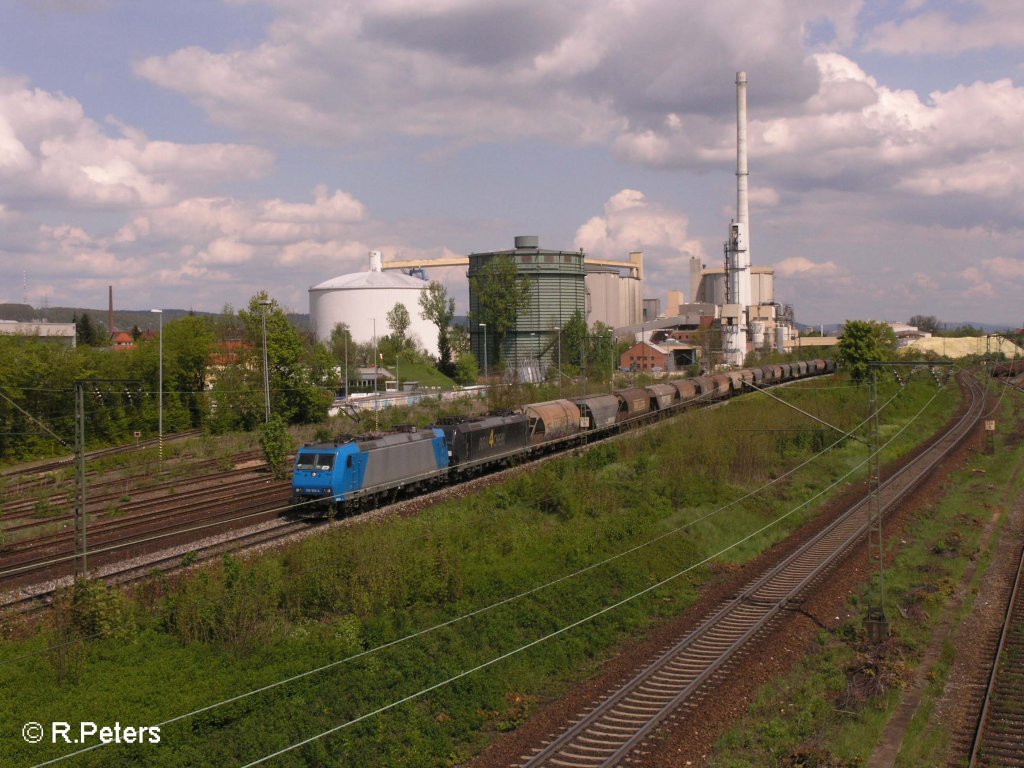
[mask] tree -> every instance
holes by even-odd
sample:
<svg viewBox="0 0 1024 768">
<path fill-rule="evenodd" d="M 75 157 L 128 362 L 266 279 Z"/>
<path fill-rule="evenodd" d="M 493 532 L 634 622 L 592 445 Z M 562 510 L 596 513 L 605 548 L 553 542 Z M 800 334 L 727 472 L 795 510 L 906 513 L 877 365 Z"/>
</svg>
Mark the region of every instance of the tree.
<svg viewBox="0 0 1024 768">
<path fill-rule="evenodd" d="M 467 327 L 462 325 L 450 326 L 449 333 L 449 337 L 452 355 L 456 358 L 467 353 L 471 353 L 471 344 L 470 335 Z"/>
<path fill-rule="evenodd" d="M 476 312 L 472 319 L 473 324 L 486 323 L 488 335 L 493 341 L 491 346 L 497 350 L 498 362 L 504 337 L 515 325 L 519 313 L 529 306 L 532 290 L 531 280 L 518 274 L 515 259 L 510 255 L 504 254 L 490 258 L 481 270 L 470 278 L 470 291 L 476 302 Z"/>
<path fill-rule="evenodd" d="M 587 368 L 587 378 L 604 381 L 606 374 L 610 379 L 617 365 L 616 344 L 612 327 L 599 321 L 594 324 L 591 335 L 588 339 Z"/>
<path fill-rule="evenodd" d="M 190 427 L 200 427 L 205 414 L 205 401 L 204 394 L 207 368 L 214 349 L 215 340 L 213 323 L 206 318 L 190 315 L 165 325 L 164 332 L 165 381 L 169 382 L 179 401 L 187 411 Z"/>
<path fill-rule="evenodd" d="M 985 331 L 968 323 L 963 325 L 958 325 L 952 328 L 947 328 L 941 331 L 938 335 L 954 338 L 961 337 L 980 337 L 985 335 Z"/>
<path fill-rule="evenodd" d="M 469 352 L 460 354 L 455 366 L 455 373 L 454 377 L 455 381 L 461 385 L 470 385 L 476 383 L 479 373 L 479 365 L 474 355 Z"/>
<path fill-rule="evenodd" d="M 890 357 L 895 353 L 897 346 L 895 334 L 888 324 L 870 321 L 848 321 L 840 338 L 838 348 L 838 357 L 850 370 L 854 381 L 863 381 L 868 375 L 870 362 L 877 362 Z"/>
<path fill-rule="evenodd" d="M 274 479 L 281 480 L 287 476 L 285 461 L 289 453 L 294 447 L 284 421 L 275 413 L 271 418 L 259 427 L 259 440 L 269 469 Z"/>
<path fill-rule="evenodd" d="M 386 319 L 398 348 L 403 349 L 408 346 L 408 340 L 406 334 L 411 323 L 409 311 L 401 302 L 395 304 L 391 310 L 386 314 Z"/>
<path fill-rule="evenodd" d="M 85 346 L 100 346 L 103 342 L 103 328 L 98 324 L 94 323 L 88 313 L 84 313 L 81 317 L 76 319 L 76 341 L 78 345 Z"/>
<path fill-rule="evenodd" d="M 270 300 L 264 291 L 250 299 L 248 310 L 240 310 L 239 317 L 245 327 L 251 350 L 250 355 L 258 355 L 259 362 L 247 367 L 255 374 L 256 386 L 262 388 L 263 313 L 266 312 L 266 337 L 272 408 L 272 412 L 277 413 L 288 423 L 310 423 L 322 419 L 332 396 L 323 385 L 328 372 L 322 369 L 324 365 L 330 365 L 329 356 L 316 354 L 316 347 L 309 349 L 304 345 L 300 333 L 291 325 L 286 314 L 276 300 Z M 265 307 L 261 305 L 263 301 L 271 302 Z"/>
<path fill-rule="evenodd" d="M 563 369 L 570 370 L 576 370 L 581 367 L 585 367 L 588 344 L 588 329 L 581 313 L 578 309 L 565 324 L 558 336 L 561 343 L 561 357 L 563 364 Z M 582 370 L 578 371 L 582 374 Z"/>
<path fill-rule="evenodd" d="M 421 292 L 419 299 L 422 317 L 436 326 L 438 330 L 438 369 L 447 376 L 452 376 L 455 372 L 452 364 L 451 323 L 454 317 L 455 307 L 455 299 L 449 297 L 443 284 L 433 280 L 425 291 Z"/>
<path fill-rule="evenodd" d="M 339 366 L 344 365 L 345 389 L 346 397 L 349 392 L 352 379 L 352 372 L 356 362 L 354 354 L 355 350 L 350 329 L 346 323 L 337 323 L 332 330 L 329 342 L 332 357 Z"/>
<path fill-rule="evenodd" d="M 933 334 L 937 334 L 940 329 L 940 322 L 935 316 L 923 315 L 918 314 L 910 317 L 908 324 L 915 327 L 924 332 Z"/>
</svg>

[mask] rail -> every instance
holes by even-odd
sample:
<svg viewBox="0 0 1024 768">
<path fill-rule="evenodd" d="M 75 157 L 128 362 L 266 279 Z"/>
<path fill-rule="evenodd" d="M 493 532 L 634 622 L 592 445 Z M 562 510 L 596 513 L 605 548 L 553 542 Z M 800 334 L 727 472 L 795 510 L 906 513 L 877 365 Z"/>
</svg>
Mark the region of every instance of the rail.
<svg viewBox="0 0 1024 768">
<path fill-rule="evenodd" d="M 522 764 L 524 768 L 559 766 L 563 768 L 595 768 L 620 764 L 673 712 L 720 672 L 753 637 L 764 630 L 786 605 L 833 566 L 865 533 L 869 524 L 867 499 L 863 499 L 794 553 L 744 587 L 737 596 L 724 602 L 678 643 L 645 666 L 636 676 Z M 979 384 L 971 376 L 961 376 L 960 381 L 971 400 L 962 417 L 917 457 L 881 484 L 879 509 L 883 515 L 901 499 L 973 430 L 980 418 L 985 401 Z"/>
</svg>

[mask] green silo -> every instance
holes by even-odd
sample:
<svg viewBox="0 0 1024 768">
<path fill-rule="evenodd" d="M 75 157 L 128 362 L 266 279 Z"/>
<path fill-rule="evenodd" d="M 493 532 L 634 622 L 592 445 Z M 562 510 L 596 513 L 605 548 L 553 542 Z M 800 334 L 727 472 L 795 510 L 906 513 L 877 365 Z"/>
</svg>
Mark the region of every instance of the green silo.
<svg viewBox="0 0 1024 768">
<path fill-rule="evenodd" d="M 531 288 L 529 306 L 518 314 L 514 327 L 501 342 L 501 361 L 507 365 L 516 365 L 536 358 L 553 365 L 559 330 L 579 311 L 582 317 L 586 318 L 586 289 L 583 251 L 560 251 L 540 249 L 538 236 L 516 236 L 514 250 L 470 254 L 467 277 L 474 278 L 492 258 L 511 255 L 516 265 L 518 279 L 529 280 Z M 485 331 L 477 322 L 479 304 L 470 281 L 471 342 L 474 354 L 483 367 Z M 492 363 L 498 359 L 497 341 L 492 333 L 487 335 L 487 357 Z"/>
</svg>

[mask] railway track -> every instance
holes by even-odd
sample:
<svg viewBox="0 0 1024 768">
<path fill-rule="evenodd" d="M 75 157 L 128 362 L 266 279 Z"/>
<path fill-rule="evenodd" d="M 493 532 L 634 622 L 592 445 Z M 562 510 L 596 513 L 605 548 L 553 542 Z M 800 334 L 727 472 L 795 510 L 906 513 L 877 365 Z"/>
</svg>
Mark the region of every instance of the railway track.
<svg viewBox="0 0 1024 768">
<path fill-rule="evenodd" d="M 0 470 L 0 477 L 17 477 L 29 475 L 40 475 L 75 466 L 75 456 L 65 456 L 57 458 Z M 86 451 L 86 458 L 91 461 L 101 457 L 136 451 L 144 448 L 157 446 L 160 442 L 160 438 L 149 438 L 140 442 Z M 200 430 L 190 430 L 163 436 L 163 443 L 165 444 L 195 437 L 201 434 Z"/>
<path fill-rule="evenodd" d="M 96 530 L 90 540 L 89 563 L 93 566 L 179 544 L 199 530 L 218 528 L 225 534 L 242 525 L 252 525 L 260 516 L 277 517 L 289 500 L 290 488 L 281 482 L 239 491 L 232 485 L 226 486 L 218 497 L 206 497 L 189 508 L 177 508 L 170 513 L 161 510 L 126 521 L 124 525 L 109 526 Z M 72 573 L 77 565 L 73 543 L 66 538 L 60 549 L 49 549 L 49 542 L 41 549 L 31 547 L 21 551 L 21 556 L 7 559 L 0 573 L 0 582 L 7 589 L 45 577 L 53 579 Z"/>
<path fill-rule="evenodd" d="M 175 495 L 175 506 L 168 508 L 166 498 L 152 498 L 148 488 L 145 501 L 130 505 L 119 498 L 121 513 L 126 517 L 89 523 L 90 567 L 113 565 L 113 561 L 156 551 L 159 547 L 180 546 L 198 530 L 217 527 L 222 529 L 223 535 L 236 537 L 233 549 L 250 548 L 244 533 L 230 533 L 260 516 L 276 515 L 282 509 L 289 489 L 267 487 L 240 492 L 229 487 L 230 483 L 220 482 L 215 490 L 206 488 Z M 68 577 L 76 563 L 72 544 L 65 532 L 49 536 L 42 536 L 11 544 L 3 551 L 6 556 L 0 569 L 0 584 L 9 589 L 17 588 L 33 593 L 31 599 L 9 593 L 0 608 L 17 610 L 19 601 L 39 603 L 38 597 L 52 594 L 61 580 Z M 645 426 L 652 426 L 664 417 L 658 412 L 643 420 Z M 169 570 L 181 563 L 179 554 L 169 556 Z M 73 519 L 71 515 L 46 521 L 51 525 L 62 520 L 67 524 Z M 45 578 L 51 586 L 39 588 L 31 583 Z M 191 494 L 198 498 L 186 507 L 181 504 Z M 116 584 L 105 568 L 101 578 Z M 684 409 L 677 405 L 665 413 L 682 413 Z M 565 443 L 567 449 L 578 445 L 574 439 Z M 426 494 L 418 497 L 422 503 L 435 494 Z M 147 565 L 146 571 L 163 570 L 158 566 Z M 241 484 L 246 488 L 253 483 L 250 479 Z M 554 447 L 564 441 L 552 441 Z"/>
<path fill-rule="evenodd" d="M 973 743 L 969 763 L 970 768 L 1024 766 L 1024 582 L 1024 550 L 1018 560 L 1017 570 L 983 702 Z"/>
<path fill-rule="evenodd" d="M 693 708 L 706 685 L 725 673 L 747 642 L 764 632 L 784 608 L 837 563 L 842 554 L 863 538 L 868 527 L 868 499 L 864 499 L 791 555 L 744 586 L 738 594 L 725 600 L 700 622 L 697 628 L 651 661 L 628 682 L 584 714 L 573 724 L 523 760 L 522 767 L 557 766 L 561 768 L 592 768 L 618 765 L 631 758 L 660 724 L 680 707 Z M 984 404 L 983 389 L 973 377 L 961 375 L 960 384 L 970 400 L 964 414 L 950 429 L 907 465 L 881 483 L 879 507 L 883 514 L 894 506 L 972 431 L 980 419 Z"/>
<path fill-rule="evenodd" d="M 281 518 L 274 518 L 264 526 L 212 537 L 206 540 L 190 544 L 186 553 L 179 551 L 168 552 L 154 557 L 145 557 L 99 569 L 96 575 L 109 585 L 128 585 L 148 579 L 158 572 L 164 573 L 209 562 L 229 553 L 274 543 L 298 533 L 304 533 L 310 530 L 309 521 Z M 24 616 L 33 614 L 49 607 L 59 589 L 71 583 L 69 577 L 57 581 L 47 587 L 13 599 L 0 605 L 3 616 Z"/>
<path fill-rule="evenodd" d="M 175 488 L 184 484 L 193 484 L 204 477 L 209 479 L 210 484 L 217 484 L 224 471 L 221 460 L 209 459 L 190 463 L 187 476 L 173 472 L 166 476 L 156 476 L 147 474 L 123 475 L 117 472 L 110 473 L 114 477 L 105 477 L 97 472 L 87 473 L 88 502 L 91 509 L 101 510 L 115 506 L 127 511 L 135 504 L 176 492 Z M 73 510 L 77 500 L 77 484 L 71 475 L 62 481 L 52 476 L 46 476 L 42 485 L 19 484 L 6 489 L 6 497 L 0 510 L 7 535 L 75 518 Z M 263 463 L 262 451 L 254 450 L 233 455 L 232 460 L 236 466 L 248 462 Z M 37 508 L 42 500 L 47 508 L 42 512 Z M 66 514 L 55 510 L 67 509 Z"/>
</svg>

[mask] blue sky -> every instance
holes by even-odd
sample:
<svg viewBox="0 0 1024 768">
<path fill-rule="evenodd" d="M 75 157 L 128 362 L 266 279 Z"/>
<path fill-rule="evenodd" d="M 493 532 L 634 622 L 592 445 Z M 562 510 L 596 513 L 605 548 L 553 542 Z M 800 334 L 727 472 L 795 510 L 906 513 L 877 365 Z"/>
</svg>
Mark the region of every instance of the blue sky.
<svg viewBox="0 0 1024 768">
<path fill-rule="evenodd" d="M 686 0 L 349 0 L 185 0 L 171 4 L 120 0 L 0 0 L 0 301 L 103 307 L 108 284 L 122 308 L 243 306 L 261 288 L 295 311 L 308 310 L 307 287 L 337 275 L 365 268 L 367 250 L 380 249 L 386 257 L 441 256 L 509 247 L 516 234 L 538 234 L 542 245 L 617 259 L 642 249 L 647 258 L 648 298 L 688 287 L 686 261 L 692 253 L 715 267 L 735 201 L 735 71 L 749 72 L 751 243 L 753 264 L 775 266 L 777 299 L 794 305 L 800 322 L 827 323 L 853 318 L 905 320 L 913 314 L 1021 325 L 1024 269 L 1021 241 L 1024 92 L 1017 84 L 1024 50 L 1024 8 L 1008 0 L 977 2 L 690 2 Z M 433 271 L 466 310 L 466 285 L 459 269 Z"/>
</svg>

